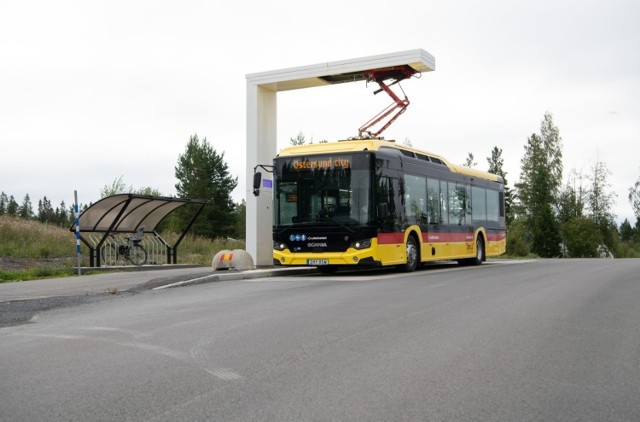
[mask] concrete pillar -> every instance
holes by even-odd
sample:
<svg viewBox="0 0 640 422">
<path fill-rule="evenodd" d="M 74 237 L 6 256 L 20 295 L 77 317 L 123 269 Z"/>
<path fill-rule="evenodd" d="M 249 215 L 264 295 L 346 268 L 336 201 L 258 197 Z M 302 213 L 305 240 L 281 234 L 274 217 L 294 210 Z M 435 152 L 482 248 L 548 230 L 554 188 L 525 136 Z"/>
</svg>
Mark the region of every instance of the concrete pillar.
<svg viewBox="0 0 640 422">
<path fill-rule="evenodd" d="M 272 224 L 273 220 L 272 211 L 272 188 L 262 187 L 258 197 L 254 196 L 252 186 L 254 167 L 259 164 L 271 165 L 276 153 L 277 137 L 277 93 L 250 81 L 247 85 L 247 140 L 246 163 L 247 186 L 246 199 L 246 249 L 253 258 L 257 267 L 272 265 Z M 262 170 L 263 179 L 272 180 L 272 174 Z"/>
</svg>

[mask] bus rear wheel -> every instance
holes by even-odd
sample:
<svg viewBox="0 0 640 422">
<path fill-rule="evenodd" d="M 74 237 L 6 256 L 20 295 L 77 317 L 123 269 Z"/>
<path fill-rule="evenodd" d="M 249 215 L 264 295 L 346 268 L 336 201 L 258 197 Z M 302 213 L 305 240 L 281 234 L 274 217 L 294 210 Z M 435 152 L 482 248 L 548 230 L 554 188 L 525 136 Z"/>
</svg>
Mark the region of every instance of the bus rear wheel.
<svg viewBox="0 0 640 422">
<path fill-rule="evenodd" d="M 415 271 L 418 266 L 419 262 L 419 249 L 418 244 L 414 235 L 410 235 L 407 239 L 406 246 L 406 263 L 398 266 L 398 269 L 403 272 L 411 272 Z"/>
<path fill-rule="evenodd" d="M 479 234 L 476 240 L 475 257 L 471 258 L 463 259 L 457 261 L 461 265 L 481 265 L 485 258 L 485 245 L 483 237 Z"/>
</svg>

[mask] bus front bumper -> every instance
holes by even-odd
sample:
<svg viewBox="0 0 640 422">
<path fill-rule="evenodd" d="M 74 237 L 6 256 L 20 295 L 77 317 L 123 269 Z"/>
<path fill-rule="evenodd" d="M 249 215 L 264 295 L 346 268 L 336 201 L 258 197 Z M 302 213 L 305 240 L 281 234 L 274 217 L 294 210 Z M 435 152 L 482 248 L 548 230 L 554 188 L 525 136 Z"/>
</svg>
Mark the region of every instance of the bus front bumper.
<svg viewBox="0 0 640 422">
<path fill-rule="evenodd" d="M 275 265 L 290 266 L 352 266 L 356 265 L 367 266 L 380 266 L 380 261 L 372 255 L 372 249 L 358 250 L 350 248 L 345 252 L 309 253 L 292 253 L 287 249 L 281 251 L 273 250 L 273 260 Z"/>
</svg>

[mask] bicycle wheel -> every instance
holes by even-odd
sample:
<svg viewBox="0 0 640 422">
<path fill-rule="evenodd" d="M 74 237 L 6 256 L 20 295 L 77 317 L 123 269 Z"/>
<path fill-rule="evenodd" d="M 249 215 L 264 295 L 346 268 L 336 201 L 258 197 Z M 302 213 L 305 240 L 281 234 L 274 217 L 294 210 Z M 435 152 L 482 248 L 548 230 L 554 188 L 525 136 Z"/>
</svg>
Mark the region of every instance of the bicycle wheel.
<svg viewBox="0 0 640 422">
<path fill-rule="evenodd" d="M 101 257 L 104 264 L 108 266 L 112 266 L 115 265 L 118 259 L 118 249 L 116 245 L 112 243 L 108 243 L 102 246 L 101 253 Z"/>
<path fill-rule="evenodd" d="M 138 265 L 142 265 L 146 262 L 147 258 L 147 254 L 145 250 L 142 246 L 138 245 L 134 245 L 129 251 L 129 259 L 133 264 Z"/>
</svg>

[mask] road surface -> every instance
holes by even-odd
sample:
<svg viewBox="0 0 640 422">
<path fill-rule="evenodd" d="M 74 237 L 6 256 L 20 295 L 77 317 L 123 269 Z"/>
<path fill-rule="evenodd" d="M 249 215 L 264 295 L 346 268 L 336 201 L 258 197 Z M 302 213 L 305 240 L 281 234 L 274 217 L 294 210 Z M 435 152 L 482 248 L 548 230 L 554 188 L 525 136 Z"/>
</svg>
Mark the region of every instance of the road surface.
<svg viewBox="0 0 640 422">
<path fill-rule="evenodd" d="M 640 420 L 640 260 L 540 260 L 528 262 L 499 261 L 478 267 L 432 266 L 411 274 L 380 271 L 352 274 L 290 276 L 219 282 L 124 295 L 111 300 L 42 312 L 30 324 L 0 328 L 0 420 L 153 421 L 233 420 L 287 421 L 516 420 L 623 421 Z"/>
</svg>

